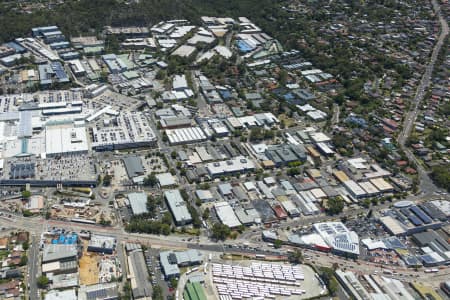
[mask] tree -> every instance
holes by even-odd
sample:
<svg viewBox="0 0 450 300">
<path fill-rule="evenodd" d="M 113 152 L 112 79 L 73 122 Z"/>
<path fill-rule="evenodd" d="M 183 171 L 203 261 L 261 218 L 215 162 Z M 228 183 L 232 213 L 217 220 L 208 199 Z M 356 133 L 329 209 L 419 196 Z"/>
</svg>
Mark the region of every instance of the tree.
<svg viewBox="0 0 450 300">
<path fill-rule="evenodd" d="M 287 171 L 287 175 L 289 176 L 293 176 L 301 174 L 300 173 L 300 169 L 297 167 L 292 167 L 294 168 L 289 168 Z"/>
<path fill-rule="evenodd" d="M 27 264 L 28 260 L 27 256 L 25 255 L 27 254 L 23 254 L 21 257 L 19 264 L 19 266 L 25 266 Z"/>
<path fill-rule="evenodd" d="M 27 190 L 25 190 L 21 192 L 22 196 L 22 197 L 27 199 L 31 197 L 31 192 Z"/>
<path fill-rule="evenodd" d="M 212 228 L 212 238 L 216 239 L 217 240 L 224 240 L 228 237 L 231 232 L 230 228 L 226 225 L 219 223 L 215 223 Z"/>
<path fill-rule="evenodd" d="M 163 80 L 165 79 L 167 75 L 165 71 L 161 69 L 156 73 L 155 78 L 155 79 L 159 80 Z"/>
<path fill-rule="evenodd" d="M 42 276 L 39 276 L 37 280 L 37 284 L 39 288 L 45 288 L 49 283 L 49 279 L 44 275 L 40 275 Z"/>
<path fill-rule="evenodd" d="M 281 248 L 282 244 L 282 241 L 278 239 L 277 238 L 274 242 L 274 248 L 277 249 Z"/>
<path fill-rule="evenodd" d="M 25 250 L 25 251 L 29 249 L 29 245 L 28 241 L 25 241 L 22 245 L 23 250 Z"/>
<path fill-rule="evenodd" d="M 158 285 L 153 287 L 152 299 L 157 300 L 163 300 L 163 293 L 162 288 Z"/>
<path fill-rule="evenodd" d="M 172 217 L 170 213 L 171 212 L 166 211 L 168 212 L 165 212 L 163 216 L 161 221 L 165 224 L 170 225 L 172 224 Z"/>
<path fill-rule="evenodd" d="M 172 151 L 171 154 L 171 158 L 174 159 L 175 159 L 177 155 L 176 151 Z"/>
<path fill-rule="evenodd" d="M 298 249 L 295 250 L 295 251 L 289 254 L 288 258 L 291 263 L 298 264 L 302 262 L 303 260 L 303 256 L 302 252 Z"/>
<path fill-rule="evenodd" d="M 282 86 L 286 85 L 288 77 L 288 75 L 287 71 L 283 69 L 283 70 L 280 71 L 279 76 L 279 82 L 281 86 Z"/>
<path fill-rule="evenodd" d="M 112 178 L 112 176 L 108 174 L 106 174 L 103 178 L 103 185 L 106 186 L 110 186 Z"/>
<path fill-rule="evenodd" d="M 321 276 L 324 282 L 327 286 L 331 296 L 334 296 L 336 293 L 338 289 L 338 283 L 335 277 L 334 278 L 334 273 L 333 269 L 325 267 L 321 267 L 319 270 L 321 274 Z"/>
<path fill-rule="evenodd" d="M 207 206 L 203 212 L 202 218 L 204 219 L 202 220 L 207 220 L 209 218 L 210 214 L 210 210 Z"/>
<path fill-rule="evenodd" d="M 192 223 L 194 228 L 200 228 L 202 223 L 198 212 L 188 201 L 186 204 L 186 205 L 189 212 L 192 218 Z"/>
<path fill-rule="evenodd" d="M 339 197 L 334 197 L 329 199 L 328 201 L 328 205 L 327 212 L 332 215 L 333 215 L 341 213 L 344 207 L 344 202 L 342 198 L 338 196 Z"/>
<path fill-rule="evenodd" d="M 153 172 L 146 177 L 144 179 L 143 184 L 146 186 L 155 187 L 158 182 L 158 180 Z"/>
<path fill-rule="evenodd" d="M 25 209 L 24 211 L 23 209 L 23 216 L 26 217 L 30 217 L 34 214 L 29 210 Z"/>
<path fill-rule="evenodd" d="M 177 278 L 173 277 L 170 278 L 170 283 L 172 288 L 176 289 L 178 285 L 178 281 Z"/>
<path fill-rule="evenodd" d="M 445 165 L 436 166 L 432 168 L 431 177 L 432 178 L 436 185 L 447 190 L 448 191 L 450 191 L 450 164 L 443 164 Z"/>
</svg>

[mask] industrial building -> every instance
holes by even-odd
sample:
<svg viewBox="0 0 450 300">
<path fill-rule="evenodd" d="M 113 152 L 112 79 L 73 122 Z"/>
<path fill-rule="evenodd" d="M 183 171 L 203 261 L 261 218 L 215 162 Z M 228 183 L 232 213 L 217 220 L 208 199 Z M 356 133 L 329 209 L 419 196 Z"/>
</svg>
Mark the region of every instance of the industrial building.
<svg viewBox="0 0 450 300">
<path fill-rule="evenodd" d="M 336 278 L 343 287 L 346 292 L 354 299 L 360 300 L 371 299 L 396 299 L 400 298 L 406 300 L 411 300 L 415 299 L 405 287 L 401 281 L 387 277 L 375 275 L 364 275 L 359 278 L 364 281 L 364 285 L 354 272 L 349 271 L 335 270 Z"/>
<path fill-rule="evenodd" d="M 209 202 L 214 201 L 215 198 L 214 197 L 210 190 L 201 190 L 197 189 L 195 192 L 198 199 L 202 201 L 203 202 Z"/>
<path fill-rule="evenodd" d="M 116 240 L 114 237 L 110 236 L 96 235 L 92 235 L 88 244 L 87 251 L 92 252 L 97 252 L 107 254 L 113 254 L 114 251 L 116 247 Z"/>
<path fill-rule="evenodd" d="M 106 54 L 108 55 L 103 55 L 102 58 L 109 70 L 112 74 L 118 74 L 124 72 L 128 70 L 128 68 L 125 62 L 120 58 L 114 54 Z"/>
<path fill-rule="evenodd" d="M 149 280 L 147 275 L 148 273 L 142 249 L 135 249 L 127 252 L 128 278 L 131 284 L 131 291 L 133 295 L 133 299 L 152 300 L 152 287 Z"/>
<path fill-rule="evenodd" d="M 367 194 L 359 184 L 352 180 L 346 180 L 348 181 L 344 181 L 343 184 L 346 189 L 350 194 L 350 195 L 356 199 L 359 199 L 367 196 Z"/>
<path fill-rule="evenodd" d="M 144 175 L 145 171 L 143 167 L 141 158 L 137 156 L 127 156 L 122 159 L 124 163 L 125 169 L 129 178 L 131 179 L 135 177 Z"/>
<path fill-rule="evenodd" d="M 440 236 L 435 230 L 429 230 L 424 232 L 413 234 L 412 238 L 415 243 L 422 248 L 423 255 L 419 256 L 425 266 L 435 266 L 444 264 L 448 264 L 450 261 L 450 247 L 449 243 Z"/>
<path fill-rule="evenodd" d="M 290 163 L 295 162 L 305 162 L 307 158 L 306 151 L 304 147 L 300 145 L 286 144 L 280 145 L 268 146 L 265 152 L 267 158 L 273 161 L 276 167 L 286 166 Z"/>
<path fill-rule="evenodd" d="M 95 299 L 95 300 L 99 299 L 106 300 L 115 300 L 119 299 L 119 295 L 118 286 L 114 281 L 110 283 L 102 283 L 90 285 L 81 285 L 78 291 L 78 300 L 91 300 Z"/>
<path fill-rule="evenodd" d="M 41 38 L 46 42 L 44 43 L 49 44 L 57 42 L 61 42 L 65 41 L 65 37 L 64 36 L 57 26 L 47 26 L 43 27 L 38 27 L 32 28 L 32 33 L 33 37 L 37 37 Z"/>
<path fill-rule="evenodd" d="M 183 267 L 197 265 L 201 264 L 203 261 L 203 256 L 198 250 L 190 249 L 182 252 L 176 251 L 177 252 L 171 251 L 166 251 L 160 252 L 160 257 L 161 269 L 166 279 L 174 278 L 175 277 L 179 277 L 180 273 L 179 267 Z"/>
<path fill-rule="evenodd" d="M 205 134 L 201 128 L 199 127 L 190 127 L 186 128 L 172 129 L 165 130 L 165 134 L 167 135 L 169 142 L 172 145 L 184 144 L 200 142 L 205 141 L 207 138 Z"/>
<path fill-rule="evenodd" d="M 46 274 L 49 273 L 56 275 L 63 274 L 67 274 L 74 273 L 78 271 L 78 262 L 75 260 L 72 260 L 68 261 L 56 261 L 43 264 L 42 265 L 42 273 Z"/>
<path fill-rule="evenodd" d="M 185 202 L 180 193 L 179 190 L 169 190 L 164 192 L 164 195 L 170 210 L 173 216 L 176 226 L 186 225 L 192 222 L 192 218 L 190 213 L 187 207 Z"/>
<path fill-rule="evenodd" d="M 209 174 L 212 178 L 216 178 L 222 176 L 226 176 L 238 174 L 242 174 L 256 170 L 255 169 L 255 165 L 253 161 L 246 157 L 242 156 L 238 156 L 226 161 L 214 162 L 206 164 L 206 168 Z"/>
<path fill-rule="evenodd" d="M 157 174 L 156 177 L 159 183 L 159 186 L 162 188 L 173 187 L 177 185 L 176 177 L 174 176 L 170 173 L 159 173 L 161 174 Z"/>
<path fill-rule="evenodd" d="M 70 80 L 64 69 L 63 65 L 59 62 L 58 61 L 54 61 L 46 64 L 38 65 L 39 76 L 40 80 L 40 85 L 45 87 L 49 86 L 54 83 L 66 83 L 70 82 Z"/>
<path fill-rule="evenodd" d="M 400 201 L 394 205 L 394 208 L 387 210 L 379 219 L 379 221 L 388 232 L 394 235 L 410 235 L 428 230 L 429 229 L 437 229 L 442 226 L 442 222 L 439 218 L 440 214 L 436 213 L 433 206 L 428 203 L 415 205 L 412 201 Z"/>
<path fill-rule="evenodd" d="M 62 299 L 67 300 L 77 300 L 76 291 L 75 289 L 68 289 L 66 290 L 61 291 L 57 290 L 52 290 L 48 291 L 45 295 L 44 300 L 58 300 Z"/>
<path fill-rule="evenodd" d="M 138 215 L 146 213 L 148 213 L 147 204 L 147 196 L 145 193 L 141 192 L 139 193 L 131 193 L 127 195 L 133 215 Z"/>
<path fill-rule="evenodd" d="M 42 262 L 43 264 L 57 261 L 62 262 L 77 260 L 78 256 L 78 251 L 77 253 L 76 245 L 70 244 L 72 245 L 58 244 L 45 244 L 43 249 L 43 253 Z"/>
<path fill-rule="evenodd" d="M 214 206 L 217 216 L 221 222 L 231 228 L 235 228 L 241 225 L 242 225 L 238 218 L 237 217 L 233 209 L 228 202 L 223 201 L 223 202 L 216 203 Z"/>
<path fill-rule="evenodd" d="M 186 284 L 185 290 L 183 294 L 184 299 L 187 300 L 205 300 L 207 299 L 204 292 L 202 287 L 200 283 L 196 282 L 192 283 L 190 283 Z"/>
</svg>

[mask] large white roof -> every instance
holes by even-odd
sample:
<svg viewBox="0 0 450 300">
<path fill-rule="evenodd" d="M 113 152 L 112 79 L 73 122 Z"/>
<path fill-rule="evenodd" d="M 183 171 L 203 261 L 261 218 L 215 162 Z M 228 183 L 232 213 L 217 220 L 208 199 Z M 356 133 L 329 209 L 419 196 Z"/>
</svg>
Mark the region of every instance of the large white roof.
<svg viewBox="0 0 450 300">
<path fill-rule="evenodd" d="M 84 127 L 58 126 L 49 126 L 51 127 L 46 127 L 45 132 L 46 151 L 47 155 L 64 153 L 75 152 L 83 152 L 88 151 L 88 144 L 86 131 Z"/>
<path fill-rule="evenodd" d="M 217 215 L 222 223 L 227 226 L 231 228 L 237 227 L 241 225 L 241 223 L 238 219 L 233 209 L 228 202 L 220 202 L 214 205 Z"/>
</svg>

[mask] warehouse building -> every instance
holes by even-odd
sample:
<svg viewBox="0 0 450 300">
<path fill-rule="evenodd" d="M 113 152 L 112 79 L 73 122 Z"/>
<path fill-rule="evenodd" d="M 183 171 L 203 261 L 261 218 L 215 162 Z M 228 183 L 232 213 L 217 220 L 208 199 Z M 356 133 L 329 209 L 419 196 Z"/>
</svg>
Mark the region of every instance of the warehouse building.
<svg viewBox="0 0 450 300">
<path fill-rule="evenodd" d="M 355 274 L 349 271 L 336 270 L 336 277 L 341 284 L 343 286 L 347 293 L 349 293 L 352 297 L 353 298 L 358 300 L 373 299 L 369 293 L 355 275 Z"/>
<path fill-rule="evenodd" d="M 265 152 L 266 156 L 275 163 L 275 167 L 281 167 L 293 162 L 305 162 L 307 158 L 306 151 L 303 146 L 299 145 L 288 144 L 279 145 L 269 146 Z"/>
<path fill-rule="evenodd" d="M 70 80 L 65 71 L 63 66 L 62 65 L 59 61 L 55 61 L 50 63 L 39 65 L 38 66 L 39 75 L 40 83 L 41 86 L 48 86 L 54 83 L 66 83 L 70 82 Z"/>
<path fill-rule="evenodd" d="M 170 173 L 160 173 L 162 174 L 157 174 L 156 177 L 159 183 L 159 186 L 162 188 L 173 187 L 177 185 L 177 182 L 175 177 Z"/>
<path fill-rule="evenodd" d="M 221 176 L 225 176 L 239 174 L 243 174 L 249 172 L 255 171 L 255 165 L 253 161 L 243 156 L 238 156 L 227 161 L 215 162 L 206 164 L 206 168 L 209 174 L 212 178 L 216 178 Z"/>
<path fill-rule="evenodd" d="M 130 281 L 132 294 L 133 294 L 133 299 L 152 300 L 152 287 L 149 280 L 147 276 L 143 274 L 148 274 L 143 253 L 141 249 L 136 249 L 128 252 L 127 258 L 128 272 L 128 277 Z"/>
<path fill-rule="evenodd" d="M 359 199 L 367 196 L 367 192 L 363 190 L 359 184 L 352 180 L 346 180 L 348 181 L 344 181 L 343 184 L 346 189 L 350 194 L 350 195 L 356 199 Z"/>
<path fill-rule="evenodd" d="M 164 192 L 164 195 L 170 210 L 173 216 L 176 225 L 179 226 L 186 225 L 192 222 L 192 218 L 190 213 L 187 208 L 186 204 L 179 191 L 180 190 L 169 190 Z"/>
<path fill-rule="evenodd" d="M 203 202 L 211 202 L 215 200 L 214 196 L 213 195 L 210 190 L 196 190 L 196 194 L 197 198 Z"/>
<path fill-rule="evenodd" d="M 366 195 L 370 197 L 379 195 L 380 193 L 380 192 L 373 184 L 368 181 L 364 182 L 360 182 L 358 183 L 362 189 L 366 192 Z"/>
<path fill-rule="evenodd" d="M 421 247 L 424 253 L 421 258 L 425 266 L 434 266 L 445 263 L 450 262 L 450 247 L 449 243 L 440 236 L 436 231 L 432 230 L 427 231 L 423 232 L 412 235 L 413 240 L 417 245 Z"/>
<path fill-rule="evenodd" d="M 43 250 L 42 264 L 49 263 L 58 261 L 63 262 L 77 260 L 78 256 L 78 251 L 77 253 L 76 245 L 56 244 L 45 244 Z"/>
<path fill-rule="evenodd" d="M 380 223 L 382 224 L 387 231 L 394 235 L 409 235 L 422 232 L 430 229 L 439 229 L 443 223 L 437 218 L 436 218 L 432 211 L 428 209 L 429 206 L 418 204 L 420 205 L 414 205 L 414 203 L 409 201 L 402 201 L 397 203 L 392 209 L 385 211 L 383 216 L 379 218 Z"/>
<path fill-rule="evenodd" d="M 203 262 L 203 255 L 197 250 L 192 249 L 184 251 L 166 251 L 160 252 L 160 257 L 161 269 L 166 279 L 174 278 L 180 276 L 180 271 L 179 267 L 185 267 L 189 266 L 198 265 Z"/>
<path fill-rule="evenodd" d="M 223 201 L 223 202 L 216 203 L 214 206 L 217 216 L 221 222 L 231 228 L 235 228 L 241 226 L 239 225 L 243 225 L 241 223 L 237 217 L 233 209 L 228 202 Z"/>
<path fill-rule="evenodd" d="M 58 300 L 62 299 L 67 300 L 77 300 L 76 291 L 75 289 L 68 289 L 66 290 L 61 291 L 59 290 L 52 290 L 48 291 L 45 295 L 44 300 Z"/>
<path fill-rule="evenodd" d="M 201 142 L 207 140 L 207 138 L 205 134 L 201 128 L 199 127 L 186 127 L 188 128 L 183 128 L 166 130 L 165 133 L 167 136 L 170 144 L 173 145 L 185 144 L 192 143 Z"/>
<path fill-rule="evenodd" d="M 235 207 L 235 213 L 240 222 L 244 225 L 249 226 L 255 224 L 260 224 L 261 222 L 261 218 L 259 214 L 256 209 L 252 208 L 249 208 L 245 209 L 241 207 L 237 207 L 236 209 Z"/>
<path fill-rule="evenodd" d="M 129 156 L 122 159 L 128 176 L 131 179 L 135 177 L 141 176 L 145 174 L 145 171 L 143 167 L 141 158 L 137 156 Z"/>
<path fill-rule="evenodd" d="M 125 62 L 120 58 L 114 54 L 106 54 L 108 55 L 103 55 L 102 58 L 109 70 L 112 74 L 116 74 L 124 72 L 128 70 L 128 68 Z"/>
<path fill-rule="evenodd" d="M 88 244 L 87 251 L 92 252 L 96 252 L 106 254 L 113 254 L 114 251 L 116 247 L 116 240 L 114 237 L 110 236 L 96 235 L 92 235 L 90 240 Z"/>
<path fill-rule="evenodd" d="M 67 274 L 74 273 L 78 271 L 78 262 L 75 260 L 72 260 L 68 261 L 56 261 L 43 264 L 42 265 L 42 273 L 46 274 L 49 273 L 54 274 L 52 275 Z"/>
<path fill-rule="evenodd" d="M 371 179 L 370 181 L 380 192 L 385 193 L 391 192 L 394 190 L 393 186 L 384 179 L 380 177 L 380 178 Z"/>
<path fill-rule="evenodd" d="M 300 216 L 300 211 L 297 207 L 292 200 L 291 200 L 286 196 L 278 196 L 277 199 L 283 207 L 286 212 L 288 213 L 291 218 Z"/>
<path fill-rule="evenodd" d="M 146 194 L 142 192 L 143 193 L 131 193 L 127 195 L 130 205 L 133 215 L 138 215 L 146 213 L 148 213 L 147 204 L 147 196 Z"/>
<path fill-rule="evenodd" d="M 65 40 L 64 36 L 57 26 L 47 26 L 43 27 L 38 27 L 32 28 L 32 33 L 33 37 L 37 37 L 45 39 L 44 40 L 47 44 L 56 42 L 60 42 Z"/>
<path fill-rule="evenodd" d="M 118 300 L 119 296 L 118 285 L 114 281 L 110 283 L 102 283 L 90 285 L 81 285 L 78 291 L 78 300 Z"/>
<path fill-rule="evenodd" d="M 184 299 L 187 300 L 205 300 L 207 299 L 205 295 L 204 291 L 200 283 L 196 282 L 192 283 L 188 283 L 185 288 L 185 290 L 183 294 Z"/>
</svg>

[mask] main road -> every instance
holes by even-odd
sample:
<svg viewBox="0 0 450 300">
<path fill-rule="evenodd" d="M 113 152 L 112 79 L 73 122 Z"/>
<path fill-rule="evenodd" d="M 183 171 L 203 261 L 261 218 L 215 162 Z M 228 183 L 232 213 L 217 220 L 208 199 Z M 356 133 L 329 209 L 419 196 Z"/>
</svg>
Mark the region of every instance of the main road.
<svg viewBox="0 0 450 300">
<path fill-rule="evenodd" d="M 28 259 L 29 263 L 28 264 L 28 289 L 29 299 L 39 299 L 38 294 L 37 279 L 39 271 L 39 239 L 36 234 L 32 234 L 31 241 L 31 245 L 29 250 Z"/>
<path fill-rule="evenodd" d="M 413 126 L 419 113 L 419 109 L 420 105 L 423 100 L 426 91 L 430 84 L 432 74 L 439 54 L 446 38 L 449 32 L 449 27 L 446 19 L 442 16 L 439 4 L 436 0 L 432 0 L 433 8 L 438 18 L 440 25 L 440 33 L 437 41 L 433 49 L 430 60 L 428 64 L 417 88 L 416 93 L 413 99 L 410 111 L 405 115 L 402 130 L 398 136 L 397 141 L 400 147 L 405 153 L 409 160 L 415 163 L 420 180 L 420 190 L 428 192 L 438 190 L 430 178 L 427 172 L 419 160 L 415 156 L 409 148 L 405 147 L 405 143 L 409 137 Z"/>
</svg>

